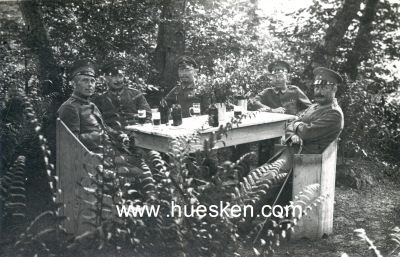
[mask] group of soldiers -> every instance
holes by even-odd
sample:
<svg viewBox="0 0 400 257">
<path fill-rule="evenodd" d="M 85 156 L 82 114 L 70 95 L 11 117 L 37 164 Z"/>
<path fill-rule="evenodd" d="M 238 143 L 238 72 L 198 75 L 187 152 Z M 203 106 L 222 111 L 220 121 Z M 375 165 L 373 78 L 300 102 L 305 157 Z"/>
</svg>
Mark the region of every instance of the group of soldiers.
<svg viewBox="0 0 400 257">
<path fill-rule="evenodd" d="M 59 109 L 59 117 L 89 150 L 96 151 L 99 147 L 104 136 L 115 134 L 125 126 L 133 123 L 137 118 L 138 110 L 146 110 L 146 121 L 151 122 L 151 109 L 143 93 L 129 86 L 125 80 L 125 66 L 123 62 L 115 61 L 107 64 L 100 70 L 105 79 L 108 89 L 105 93 L 94 97 L 96 81 L 96 68 L 90 61 L 82 60 L 76 62 L 72 67 L 70 74 L 70 79 L 74 89 L 72 95 Z M 335 97 L 337 89 L 343 82 L 342 78 L 338 73 L 323 67 L 314 68 L 314 105 L 308 98 L 301 89 L 293 85 L 288 85 L 288 75 L 290 71 L 290 66 L 287 62 L 279 60 L 271 63 L 268 67 L 271 77 L 271 85 L 250 100 L 255 109 L 268 112 L 292 114 L 298 117 L 289 123 L 286 129 L 286 137 L 288 142 L 302 145 L 302 153 L 320 154 L 333 141 L 337 139 L 343 127 L 343 114 Z M 209 104 L 209 96 L 195 94 L 196 85 L 197 65 L 195 60 L 188 56 L 180 56 L 177 60 L 179 82 L 173 89 L 164 96 L 168 103 L 179 103 L 182 108 L 182 117 L 190 116 L 189 109 L 195 101 L 201 103 L 201 111 L 204 115 Z M 89 99 L 93 96 L 93 102 Z"/>
</svg>

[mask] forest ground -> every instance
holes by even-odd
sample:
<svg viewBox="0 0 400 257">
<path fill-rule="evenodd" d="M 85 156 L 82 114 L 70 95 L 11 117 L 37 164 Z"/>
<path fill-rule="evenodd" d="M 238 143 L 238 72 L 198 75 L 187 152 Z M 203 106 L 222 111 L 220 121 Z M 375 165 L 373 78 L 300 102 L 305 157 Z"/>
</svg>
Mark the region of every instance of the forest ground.
<svg viewBox="0 0 400 257">
<path fill-rule="evenodd" d="M 364 228 L 368 236 L 375 244 L 384 256 L 393 250 L 393 244 L 389 243 L 388 236 L 392 227 L 396 226 L 400 226 L 400 185 L 398 175 L 390 177 L 385 174 L 385 167 L 371 162 L 356 160 L 349 160 L 347 164 L 338 166 L 335 196 L 333 234 L 325 238 L 315 241 L 304 239 L 293 242 L 283 242 L 281 246 L 277 249 L 275 256 L 280 257 L 335 257 L 340 257 L 343 253 L 347 253 L 351 257 L 363 257 L 374 256 L 368 249 L 366 242 L 359 239 L 353 234 L 354 229 Z M 249 257 L 254 256 L 251 249 L 247 249 L 242 252 L 243 256 Z"/>
</svg>

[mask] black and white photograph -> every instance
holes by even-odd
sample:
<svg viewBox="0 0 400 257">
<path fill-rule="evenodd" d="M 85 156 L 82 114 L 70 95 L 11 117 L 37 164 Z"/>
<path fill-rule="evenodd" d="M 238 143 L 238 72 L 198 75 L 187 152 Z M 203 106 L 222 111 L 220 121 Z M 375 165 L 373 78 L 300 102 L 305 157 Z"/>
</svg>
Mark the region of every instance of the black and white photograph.
<svg viewBox="0 0 400 257">
<path fill-rule="evenodd" d="M 400 0 L 27 0 L 0 0 L 0 256 L 135 257 L 400 257 Z"/>
</svg>

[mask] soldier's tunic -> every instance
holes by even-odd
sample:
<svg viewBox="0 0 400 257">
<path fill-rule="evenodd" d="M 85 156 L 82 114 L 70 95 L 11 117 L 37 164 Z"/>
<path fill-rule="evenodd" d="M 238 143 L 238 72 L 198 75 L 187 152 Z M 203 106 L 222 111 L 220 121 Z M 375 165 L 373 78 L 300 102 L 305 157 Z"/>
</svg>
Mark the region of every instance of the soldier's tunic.
<svg viewBox="0 0 400 257">
<path fill-rule="evenodd" d="M 102 134 L 104 126 L 104 123 L 100 112 L 96 105 L 91 102 L 87 99 L 81 97 L 73 93 L 70 98 L 62 104 L 58 111 L 59 117 L 66 125 L 80 140 L 88 149 L 92 151 L 96 151 L 101 143 L 102 138 L 100 134 Z"/>
<path fill-rule="evenodd" d="M 295 115 L 300 111 L 305 109 L 311 105 L 311 103 L 307 96 L 296 86 L 292 85 L 288 85 L 285 91 L 272 88 L 268 88 L 264 90 L 254 98 L 261 103 L 273 109 L 280 107 L 287 109 L 285 113 Z"/>
<path fill-rule="evenodd" d="M 288 126 L 287 131 L 289 135 L 296 134 L 303 140 L 303 148 L 302 153 L 311 154 L 321 154 L 330 143 L 339 137 L 344 125 L 344 118 L 343 113 L 335 98 L 332 104 L 325 105 L 313 104 L 296 120 L 292 121 Z"/>
<path fill-rule="evenodd" d="M 151 111 L 150 107 L 143 94 L 139 91 L 135 89 L 127 87 L 123 87 L 122 89 L 117 91 L 113 90 L 110 90 L 94 99 L 94 102 L 98 107 L 102 113 L 106 124 L 114 129 L 121 129 L 120 125 L 124 127 L 127 125 L 134 124 L 136 120 L 134 115 L 137 115 L 139 109 L 143 109 L 146 110 L 146 122 L 151 122 Z"/>
<path fill-rule="evenodd" d="M 183 87 L 179 85 L 172 88 L 172 90 L 167 94 L 166 99 L 169 105 L 171 105 L 177 103 L 181 105 L 182 111 L 182 116 L 183 118 L 190 117 L 189 108 L 193 106 L 193 103 L 200 103 L 201 110 L 201 114 L 206 114 L 210 102 L 207 98 L 206 96 L 203 96 L 195 93 L 194 86 L 196 85 L 193 85 L 190 87 L 183 88 Z"/>
</svg>

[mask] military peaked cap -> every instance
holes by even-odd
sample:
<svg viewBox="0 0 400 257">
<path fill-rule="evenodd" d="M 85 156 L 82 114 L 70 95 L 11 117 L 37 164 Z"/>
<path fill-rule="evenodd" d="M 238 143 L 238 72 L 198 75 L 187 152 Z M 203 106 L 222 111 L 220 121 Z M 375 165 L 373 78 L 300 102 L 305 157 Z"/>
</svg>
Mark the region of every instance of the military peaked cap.
<svg viewBox="0 0 400 257">
<path fill-rule="evenodd" d="M 280 60 L 272 62 L 268 66 L 268 71 L 271 72 L 275 69 L 279 67 L 284 68 L 288 71 L 286 72 L 290 72 L 291 68 L 289 64 L 287 62 Z"/>
<path fill-rule="evenodd" d="M 71 65 L 70 74 L 71 78 L 72 78 L 78 75 L 84 75 L 88 76 L 95 77 L 95 66 L 90 60 L 86 59 L 81 59 L 83 60 L 79 60 L 73 63 L 72 67 Z"/>
<path fill-rule="evenodd" d="M 125 68 L 126 64 L 124 61 L 120 60 L 114 60 L 105 64 L 101 70 L 103 73 L 108 74 L 114 75 L 119 73 L 118 72 L 119 70 L 123 70 Z"/>
<path fill-rule="evenodd" d="M 183 55 L 179 57 L 176 60 L 176 65 L 180 65 L 179 64 L 184 62 L 190 64 L 195 68 L 197 68 L 197 64 L 195 60 L 191 57 L 186 55 Z"/>
<path fill-rule="evenodd" d="M 344 82 L 343 81 L 342 77 L 336 72 L 327 68 L 323 67 L 318 67 L 313 70 L 314 77 L 315 75 L 315 80 L 319 80 L 326 81 L 337 84 L 340 83 Z"/>
</svg>

